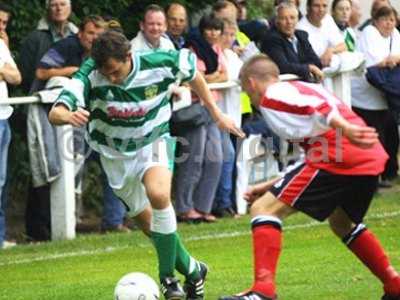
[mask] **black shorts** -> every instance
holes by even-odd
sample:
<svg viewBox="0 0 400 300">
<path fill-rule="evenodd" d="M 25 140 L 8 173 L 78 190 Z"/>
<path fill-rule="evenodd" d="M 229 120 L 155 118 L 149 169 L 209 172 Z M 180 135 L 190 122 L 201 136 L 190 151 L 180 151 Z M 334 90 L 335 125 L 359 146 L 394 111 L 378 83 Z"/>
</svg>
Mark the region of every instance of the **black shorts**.
<svg viewBox="0 0 400 300">
<path fill-rule="evenodd" d="M 323 170 L 313 168 L 303 163 L 300 163 L 288 168 L 283 178 L 272 187 L 270 191 L 278 199 L 288 205 L 308 215 L 317 220 L 322 221 L 329 217 L 334 210 L 338 207 L 342 207 L 351 220 L 355 223 L 361 223 L 368 209 L 374 194 L 377 188 L 378 176 L 354 176 L 333 174 Z"/>
</svg>

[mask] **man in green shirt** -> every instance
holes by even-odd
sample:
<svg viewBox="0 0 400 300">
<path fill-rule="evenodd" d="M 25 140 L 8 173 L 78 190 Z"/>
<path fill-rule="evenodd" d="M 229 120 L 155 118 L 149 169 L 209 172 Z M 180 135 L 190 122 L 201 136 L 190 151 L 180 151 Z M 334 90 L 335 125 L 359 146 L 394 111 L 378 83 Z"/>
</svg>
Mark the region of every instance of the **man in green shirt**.
<svg viewBox="0 0 400 300">
<path fill-rule="evenodd" d="M 83 126 L 88 123 L 88 141 L 90 146 L 100 154 L 102 164 L 114 191 L 129 208 L 129 213 L 136 218 L 142 229 L 152 239 L 158 255 L 161 289 L 166 299 L 204 299 L 203 288 L 208 266 L 192 258 L 182 245 L 177 232 L 176 216 L 171 203 L 171 173 L 167 167 L 166 150 L 164 138 L 170 136 L 168 123 L 171 116 L 171 86 L 186 81 L 199 96 L 220 128 L 240 136 L 244 135 L 228 117 L 221 113 L 215 103 L 203 77 L 196 70 L 195 56 L 189 50 L 171 51 L 131 52 L 129 41 L 120 33 L 108 31 L 101 35 L 94 44 L 92 50 L 92 58 L 85 62 L 62 93 L 49 114 L 50 121 L 55 125 L 69 124 L 76 126 Z M 184 292 L 174 275 L 175 269 L 185 276 Z"/>
</svg>

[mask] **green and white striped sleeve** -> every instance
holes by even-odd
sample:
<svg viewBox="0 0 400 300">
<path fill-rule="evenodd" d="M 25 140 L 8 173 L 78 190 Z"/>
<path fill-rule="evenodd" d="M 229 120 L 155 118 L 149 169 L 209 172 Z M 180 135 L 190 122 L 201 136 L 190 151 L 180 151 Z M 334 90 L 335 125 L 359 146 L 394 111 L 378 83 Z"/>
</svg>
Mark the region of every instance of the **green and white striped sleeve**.
<svg viewBox="0 0 400 300">
<path fill-rule="evenodd" d="M 196 68 L 196 57 L 192 51 L 184 48 L 179 51 L 178 60 L 178 72 L 176 75 L 180 77 L 182 80 L 182 82 L 188 82 L 193 80 L 196 74 L 197 69 Z"/>
<path fill-rule="evenodd" d="M 74 111 L 79 107 L 86 107 L 85 100 L 88 99 L 91 85 L 89 78 L 90 73 L 95 69 L 95 62 L 91 59 L 87 59 L 82 65 L 79 70 L 75 73 L 67 86 L 66 85 L 60 95 L 56 101 L 55 105 L 60 104 L 64 104 L 69 110 Z"/>
</svg>

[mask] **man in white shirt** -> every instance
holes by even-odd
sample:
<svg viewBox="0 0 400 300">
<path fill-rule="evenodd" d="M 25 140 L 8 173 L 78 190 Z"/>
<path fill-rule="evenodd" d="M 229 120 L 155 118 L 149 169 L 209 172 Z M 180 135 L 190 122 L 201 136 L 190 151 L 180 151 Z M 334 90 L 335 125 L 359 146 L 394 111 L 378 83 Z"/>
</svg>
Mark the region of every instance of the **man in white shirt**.
<svg viewBox="0 0 400 300">
<path fill-rule="evenodd" d="M 158 49 L 169 50 L 174 50 L 175 48 L 173 44 L 169 38 L 165 34 L 167 28 L 166 21 L 166 16 L 164 10 L 159 6 L 154 4 L 150 4 L 145 10 L 143 20 L 140 24 L 140 30 L 135 38 L 131 42 L 132 50 L 154 50 Z"/>
<path fill-rule="evenodd" d="M 10 243 L 5 240 L 5 233 L 6 229 L 5 222 L 5 203 L 6 198 L 4 194 L 4 188 L 6 181 L 7 169 L 8 149 L 11 138 L 11 133 L 8 121 L 8 119 L 11 115 L 13 111 L 12 107 L 1 103 L 1 101 L 4 101 L 8 99 L 7 83 L 15 85 L 19 84 L 21 81 L 21 76 L 19 72 L 8 48 L 8 37 L 5 41 L 1 35 L 0 38 L 0 249 L 16 244 Z M 8 22 L 10 12 L 6 6 L 0 5 L 0 13 L 4 18 L 6 14 Z M 6 25 L 5 23 L 4 30 L 5 30 Z"/>
<path fill-rule="evenodd" d="M 325 68 L 331 64 L 333 55 L 346 51 L 346 46 L 344 42 L 344 39 L 335 23 L 330 15 L 327 14 L 328 8 L 328 0 L 307 0 L 307 15 L 302 18 L 298 23 L 297 28 L 306 31 L 309 35 L 309 41 L 317 55 L 319 56 L 322 64 Z"/>
</svg>

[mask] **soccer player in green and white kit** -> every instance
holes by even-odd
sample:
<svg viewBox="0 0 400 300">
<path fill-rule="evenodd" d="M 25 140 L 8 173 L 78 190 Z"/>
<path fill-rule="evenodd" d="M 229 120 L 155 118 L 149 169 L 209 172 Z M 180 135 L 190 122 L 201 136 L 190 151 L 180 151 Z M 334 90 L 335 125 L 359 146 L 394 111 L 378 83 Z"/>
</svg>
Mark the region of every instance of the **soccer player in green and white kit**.
<svg viewBox="0 0 400 300">
<path fill-rule="evenodd" d="M 171 202 L 170 194 L 171 186 L 171 174 L 167 166 L 165 138 L 169 136 L 169 128 L 168 123 L 171 116 L 170 89 L 171 84 L 189 82 L 191 87 L 199 96 L 220 128 L 240 136 L 244 135 L 228 117 L 221 113 L 217 107 L 201 74 L 196 71 L 196 63 L 194 55 L 188 50 L 175 51 L 131 52 L 129 41 L 120 33 L 109 31 L 99 36 L 92 48 L 92 59 L 87 60 L 65 88 L 50 112 L 49 119 L 55 125 L 69 124 L 76 126 L 83 126 L 88 123 L 88 139 L 90 147 L 100 153 L 101 161 L 111 186 L 116 194 L 129 208 L 129 213 L 136 218 L 145 233 L 151 237 L 158 255 L 161 289 L 166 299 L 204 299 L 203 289 L 207 266 L 191 257 L 182 244 L 177 233 L 176 217 Z M 174 275 L 175 269 L 186 277 L 183 290 Z"/>
</svg>

